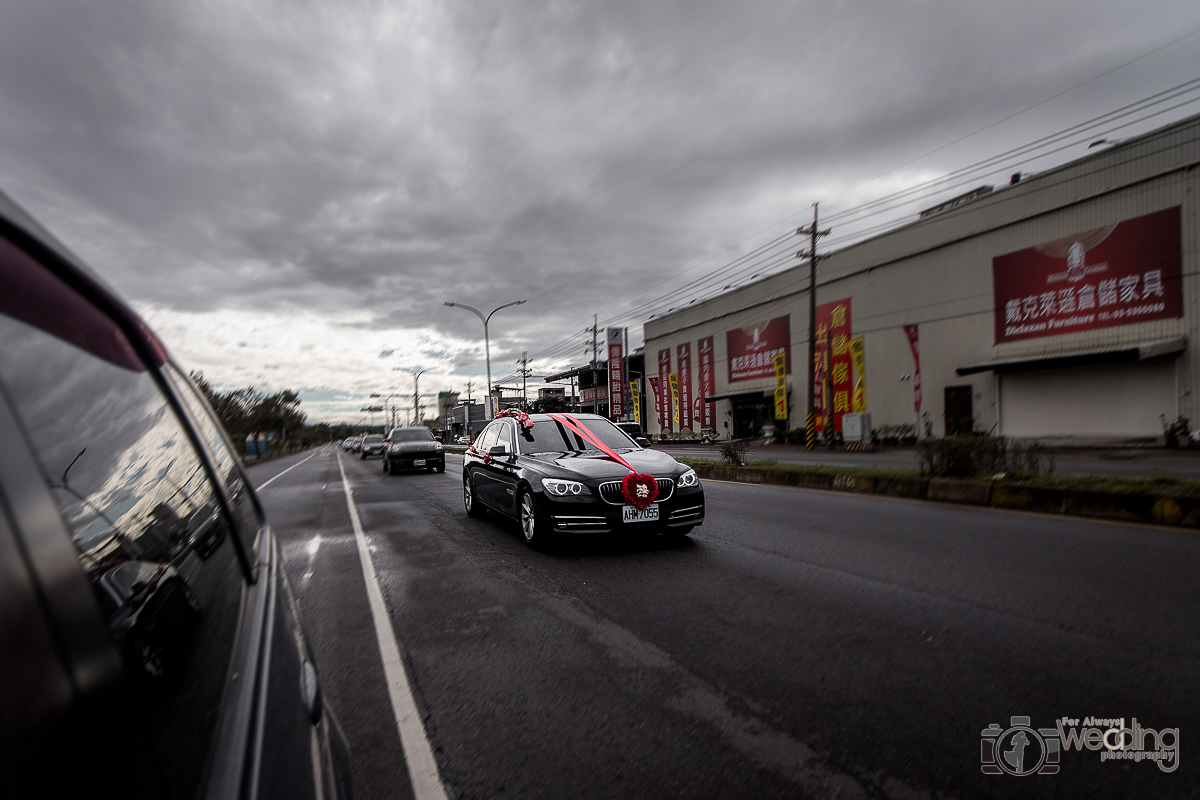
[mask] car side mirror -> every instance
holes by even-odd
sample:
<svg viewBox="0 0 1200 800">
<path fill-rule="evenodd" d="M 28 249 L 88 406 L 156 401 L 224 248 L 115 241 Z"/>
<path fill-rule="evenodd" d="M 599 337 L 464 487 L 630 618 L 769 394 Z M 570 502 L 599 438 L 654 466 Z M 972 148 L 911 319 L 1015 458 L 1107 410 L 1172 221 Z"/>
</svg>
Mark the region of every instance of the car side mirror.
<svg viewBox="0 0 1200 800">
<path fill-rule="evenodd" d="M 495 445 L 490 448 L 487 454 L 492 457 L 502 457 L 508 455 L 507 447 L 504 445 Z"/>
<path fill-rule="evenodd" d="M 635 440 L 637 444 L 641 447 L 645 448 L 649 448 L 651 445 L 650 441 L 644 437 L 637 437 Z"/>
</svg>

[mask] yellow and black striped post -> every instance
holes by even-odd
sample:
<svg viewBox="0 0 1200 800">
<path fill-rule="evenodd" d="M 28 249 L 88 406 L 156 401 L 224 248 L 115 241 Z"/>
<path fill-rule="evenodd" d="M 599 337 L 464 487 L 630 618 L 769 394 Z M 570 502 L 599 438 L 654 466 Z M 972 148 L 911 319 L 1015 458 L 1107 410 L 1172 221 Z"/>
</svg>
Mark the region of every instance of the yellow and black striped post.
<svg viewBox="0 0 1200 800">
<path fill-rule="evenodd" d="M 815 449 L 816 440 L 815 417 L 815 413 L 808 413 L 806 423 L 806 434 L 805 439 L 806 445 L 806 449 L 811 450 Z"/>
</svg>

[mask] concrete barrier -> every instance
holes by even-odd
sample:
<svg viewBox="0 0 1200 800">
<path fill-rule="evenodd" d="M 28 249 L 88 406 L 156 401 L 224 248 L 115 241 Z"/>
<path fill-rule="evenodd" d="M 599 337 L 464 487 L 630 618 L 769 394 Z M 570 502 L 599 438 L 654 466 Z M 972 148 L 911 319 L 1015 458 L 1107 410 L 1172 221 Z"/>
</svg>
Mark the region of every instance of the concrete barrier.
<svg viewBox="0 0 1200 800">
<path fill-rule="evenodd" d="M 992 484 L 988 482 L 957 479 L 933 478 L 929 480 L 927 499 L 931 500 L 972 505 L 990 505 Z"/>
<path fill-rule="evenodd" d="M 1200 528 L 1200 498 L 1181 494 L 1112 492 L 1049 486 L 1038 486 L 1020 482 L 955 480 L 909 476 L 887 476 L 718 465 L 697 465 L 696 472 L 703 478 L 760 484 L 779 485 L 932 500 L 964 504 L 1134 522 Z"/>
<path fill-rule="evenodd" d="M 1034 486 L 1018 483 L 998 482 L 993 485 L 991 496 L 991 504 L 998 507 L 1012 509 L 1053 513 L 1068 513 L 1068 491 L 1060 488 Z"/>
</svg>

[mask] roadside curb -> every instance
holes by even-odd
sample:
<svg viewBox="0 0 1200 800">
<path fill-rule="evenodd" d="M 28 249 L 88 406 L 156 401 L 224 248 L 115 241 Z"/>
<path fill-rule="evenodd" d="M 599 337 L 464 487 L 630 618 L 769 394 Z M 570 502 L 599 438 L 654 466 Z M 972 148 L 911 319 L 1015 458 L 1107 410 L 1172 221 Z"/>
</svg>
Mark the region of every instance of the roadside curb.
<svg viewBox="0 0 1200 800">
<path fill-rule="evenodd" d="M 701 478 L 756 484 L 777 485 L 928 500 L 947 503 L 988 507 L 1200 529 L 1200 497 L 1162 493 L 1128 493 L 1040 486 L 1013 481 L 982 481 L 902 476 L 878 476 L 830 472 L 811 472 L 773 468 L 743 467 L 694 463 L 693 467 Z"/>
</svg>

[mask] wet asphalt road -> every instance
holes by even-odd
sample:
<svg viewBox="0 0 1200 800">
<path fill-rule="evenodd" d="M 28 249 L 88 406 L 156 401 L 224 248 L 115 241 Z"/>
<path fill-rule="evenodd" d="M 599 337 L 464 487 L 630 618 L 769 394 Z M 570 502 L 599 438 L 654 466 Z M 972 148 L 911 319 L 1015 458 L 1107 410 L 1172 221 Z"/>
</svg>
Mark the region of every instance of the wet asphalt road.
<svg viewBox="0 0 1200 800">
<path fill-rule="evenodd" d="M 471 521 L 461 509 L 461 459 L 450 455 L 446 474 L 382 475 L 379 462 L 341 454 L 389 613 L 449 798 L 853 797 L 1199 796 L 1200 776 L 1184 744 L 1179 771 L 1165 775 L 1149 762 L 1101 762 L 1099 752 L 1066 752 L 1059 775 L 987 776 L 980 772 L 980 732 L 1015 715 L 1031 716 L 1035 728 L 1064 717 L 1136 718 L 1143 727 L 1177 727 L 1184 742 L 1200 734 L 1200 580 L 1200 536 L 1194 533 L 848 494 L 705 482 L 709 519 L 683 544 L 636 538 L 574 542 L 545 553 L 527 550 L 514 525 L 495 516 Z M 324 448 L 251 468 L 260 495 L 277 532 L 321 673 L 323 690 L 345 729 L 353 754 L 357 798 L 413 796 L 387 692 L 335 448 Z"/>
</svg>

